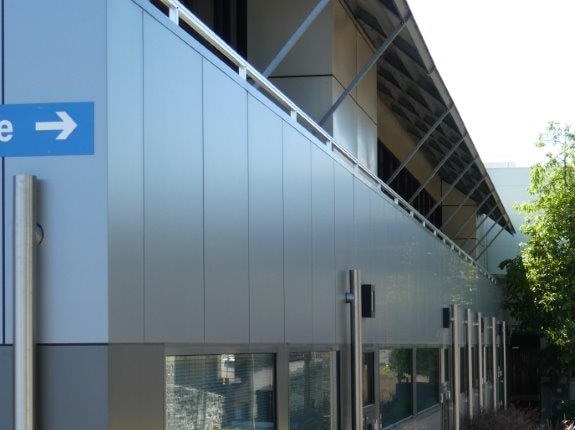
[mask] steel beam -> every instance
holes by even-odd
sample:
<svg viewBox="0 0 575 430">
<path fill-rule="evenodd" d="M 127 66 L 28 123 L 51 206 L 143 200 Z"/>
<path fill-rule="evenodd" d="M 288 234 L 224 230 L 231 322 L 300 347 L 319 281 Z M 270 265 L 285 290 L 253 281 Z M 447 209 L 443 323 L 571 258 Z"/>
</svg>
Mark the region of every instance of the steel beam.
<svg viewBox="0 0 575 430">
<path fill-rule="evenodd" d="M 497 238 L 505 229 L 504 225 L 503 227 L 502 225 L 501 229 L 495 236 L 485 247 L 476 258 L 476 260 L 480 258 L 487 250 L 491 245 Z"/>
<path fill-rule="evenodd" d="M 361 430 L 363 423 L 362 386 L 362 342 L 361 291 L 360 272 L 356 268 L 349 271 L 349 286 L 350 290 L 346 295 L 346 302 L 351 305 L 350 316 L 351 346 L 351 364 L 352 386 L 352 402 L 353 430 Z"/>
<path fill-rule="evenodd" d="M 507 410 L 507 341 L 506 326 L 506 322 L 502 321 L 502 342 L 503 364 L 503 408 Z"/>
<path fill-rule="evenodd" d="M 380 46 L 374 53 L 345 89 L 333 105 L 328 110 L 317 124 L 323 125 L 327 120 L 335 111 L 343 101 L 364 77 L 372 67 L 379 59 L 396 38 L 412 19 L 412 15 L 408 15 L 404 21 L 384 40 Z"/>
<path fill-rule="evenodd" d="M 35 233 L 35 177 L 31 175 L 15 175 L 14 180 L 14 224 L 13 228 L 14 240 L 14 260 L 13 264 L 14 282 L 14 426 L 15 430 L 31 430 L 35 429 L 36 407 L 36 379 L 35 375 L 36 359 L 36 345 L 35 341 L 36 327 L 36 259 L 35 250 L 36 246 Z"/>
<path fill-rule="evenodd" d="M 483 177 L 472 189 L 465 197 L 458 206 L 445 222 L 443 222 L 441 228 L 444 229 L 455 216 L 471 196 L 480 186 L 485 180 Z M 476 206 L 478 211 L 484 203 L 492 196 L 490 192 L 479 205 Z"/>
<path fill-rule="evenodd" d="M 477 240 L 475 245 L 474 246 L 468 253 L 469 255 L 478 247 L 481 242 L 493 229 L 503 217 L 503 215 L 500 215 L 500 216 L 494 223 L 481 238 Z"/>
<path fill-rule="evenodd" d="M 330 0 L 320 0 L 305 19 L 287 41 L 280 49 L 271 61 L 262 74 L 266 78 L 270 76 L 270 75 L 284 59 L 317 17 L 330 2 Z"/>
<path fill-rule="evenodd" d="M 440 206 L 445 199 L 453 190 L 457 184 L 469 170 L 473 166 L 475 162 L 479 155 L 476 155 L 466 167 L 455 180 L 448 190 L 434 206 L 430 210 L 425 216 L 426 219 L 429 219 L 430 215 Z"/>
<path fill-rule="evenodd" d="M 425 181 L 420 186 L 410 198 L 408 202 L 411 204 L 420 192 L 424 189 L 443 166 L 460 145 L 464 141 L 468 134 L 465 134 L 451 149 L 442 159 Z"/>
<path fill-rule="evenodd" d="M 459 307 L 456 303 L 451 305 L 452 321 L 452 328 L 451 332 L 452 336 L 452 356 L 453 394 L 453 430 L 460 430 L 460 413 L 461 393 L 460 386 L 461 388 L 460 355 L 460 345 L 459 338 L 460 334 L 459 319 Z"/>
<path fill-rule="evenodd" d="M 482 315 L 479 311 L 477 314 L 477 326 L 478 348 L 478 381 L 479 407 L 479 411 L 482 411 L 484 408 L 484 368 L 483 370 L 484 362 L 484 355 L 483 348 L 484 350 L 483 339 L 483 320 Z"/>
<path fill-rule="evenodd" d="M 497 344 L 496 331 L 497 323 L 495 317 L 491 317 L 491 327 L 492 357 L 490 358 L 492 361 L 492 374 L 493 388 L 492 392 L 493 410 L 497 410 L 497 348 Z"/>
<path fill-rule="evenodd" d="M 477 211 L 476 211 L 465 221 L 467 222 L 463 223 L 453 237 L 456 238 L 463 229 L 468 222 L 475 217 L 477 217 Z M 481 221 L 479 225 L 477 225 L 475 229 L 477 230 L 486 220 L 494 211 L 497 207 L 498 206 L 494 206 L 488 213 L 487 211 L 485 218 Z M 465 245 L 465 242 L 470 238 L 466 238 L 464 243 Z M 481 209 L 478 206 L 477 210 Z"/>
<path fill-rule="evenodd" d="M 432 134 L 435 130 L 443 121 L 453 108 L 452 104 L 435 122 L 432 126 L 420 140 L 414 148 L 410 152 L 400 165 L 393 173 L 387 181 L 388 186 L 407 165 Z"/>
<path fill-rule="evenodd" d="M 472 329 L 473 331 L 472 313 L 471 309 L 467 309 L 466 312 L 466 335 L 467 341 L 466 345 L 467 355 L 467 387 L 468 410 L 468 414 L 469 418 L 473 418 L 474 412 L 473 385 L 473 358 Z"/>
</svg>

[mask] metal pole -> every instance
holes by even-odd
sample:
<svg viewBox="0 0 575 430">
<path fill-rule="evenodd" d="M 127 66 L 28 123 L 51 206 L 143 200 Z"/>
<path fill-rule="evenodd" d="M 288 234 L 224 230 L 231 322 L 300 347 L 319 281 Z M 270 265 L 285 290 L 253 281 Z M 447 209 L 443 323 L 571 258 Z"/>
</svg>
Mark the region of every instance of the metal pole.
<svg viewBox="0 0 575 430">
<path fill-rule="evenodd" d="M 361 319 L 361 306 L 360 275 L 359 270 L 353 269 L 349 271 L 349 278 L 350 290 L 346 295 L 346 302 L 351 304 L 350 318 L 351 340 L 352 392 L 352 404 L 353 430 L 362 430 L 363 419 L 362 390 L 362 342 Z"/>
<path fill-rule="evenodd" d="M 35 298 L 34 294 L 35 280 L 35 212 L 34 197 L 35 187 L 34 176 L 28 175 L 15 175 L 14 180 L 14 379 L 14 412 L 15 430 L 34 430 L 34 424 L 35 350 Z"/>
<path fill-rule="evenodd" d="M 417 196 L 429 183 L 432 179 L 438 172 L 441 168 L 448 160 L 455 151 L 465 139 L 467 134 L 451 148 L 449 152 L 445 154 L 445 155 L 425 181 L 419 187 L 410 198 L 408 202 L 410 205 Z"/>
<path fill-rule="evenodd" d="M 490 233 L 492 229 L 496 226 L 503 216 L 502 214 L 487 231 L 480 239 L 478 239 L 474 247 L 469 251 L 469 255 L 476 249 L 484 238 Z"/>
<path fill-rule="evenodd" d="M 380 46 L 363 67 L 356 75 L 351 82 L 345 89 L 333 105 L 328 110 L 317 124 L 323 125 L 349 94 L 368 72 L 371 68 L 379 59 L 395 39 L 407 25 L 412 18 L 412 15 L 408 15 L 404 21 L 384 40 Z"/>
<path fill-rule="evenodd" d="M 502 320 L 502 340 L 503 362 L 503 405 L 504 409 L 507 409 L 507 358 L 506 353 L 507 349 L 506 344 L 507 341 L 506 336 L 506 322 Z"/>
<path fill-rule="evenodd" d="M 429 219 L 429 217 L 453 190 L 458 182 L 462 179 L 465 174 L 473 165 L 478 157 L 478 155 L 477 154 L 460 174 L 453 183 L 448 190 L 441 198 L 430 210 L 425 216 L 425 218 Z"/>
<path fill-rule="evenodd" d="M 393 173 L 390 177 L 386 182 L 389 185 L 397 176 L 407 165 L 432 134 L 443 121 L 453 108 L 452 104 L 435 122 L 429 130 L 421 138 L 416 145 Z"/>
<path fill-rule="evenodd" d="M 458 317 L 459 309 L 458 305 L 454 304 L 451 306 L 452 316 L 452 346 L 453 368 L 453 400 L 454 430 L 459 430 L 460 424 L 460 379 L 460 357 L 459 334 L 459 319 Z"/>
<path fill-rule="evenodd" d="M 479 411 L 482 411 L 484 408 L 484 384 L 483 361 L 483 344 L 482 315 L 479 311 L 477 314 L 477 325 L 478 347 L 478 380 L 479 385 L 478 389 L 479 399 Z"/>
<path fill-rule="evenodd" d="M 460 225 L 458 230 L 457 231 L 453 236 L 455 239 L 460 232 L 464 229 L 468 222 L 472 219 L 477 216 L 477 212 L 479 212 L 485 203 L 491 196 L 491 194 L 487 194 L 483 200 L 475 207 L 475 211 L 468 217 L 467 218 L 464 223 Z M 444 225 L 441 227 L 445 227 L 445 223 Z"/>
<path fill-rule="evenodd" d="M 492 316 L 491 320 L 492 350 L 492 369 L 493 391 L 492 393 L 493 397 L 493 410 L 497 410 L 497 363 L 496 356 L 497 352 L 496 333 L 496 318 Z"/>
<path fill-rule="evenodd" d="M 284 59 L 317 17 L 330 2 L 330 0 L 320 0 L 309 14 L 278 52 L 266 68 L 262 74 L 266 78 L 270 76 L 270 75 Z"/>
<path fill-rule="evenodd" d="M 477 211 L 475 211 L 468 219 L 465 223 L 461 225 L 457 232 L 455 233 L 454 238 L 456 238 L 463 229 L 470 219 L 472 219 L 477 216 Z M 494 206 L 485 216 L 485 217 L 475 228 L 476 231 L 489 217 L 495 210 L 498 206 Z M 465 244 L 469 238 L 466 238 L 464 244 Z M 480 210 L 479 206 L 477 209 Z"/>
<path fill-rule="evenodd" d="M 442 225 L 442 229 L 444 229 L 450 222 L 471 196 L 479 187 L 485 180 L 485 178 L 482 178 L 463 199 L 455 210 Z M 478 206 L 477 204 L 477 209 L 479 210 L 482 205 L 488 200 L 491 195 L 492 194 L 488 194 Z"/>
<path fill-rule="evenodd" d="M 467 378 L 468 384 L 467 388 L 468 398 L 468 408 L 469 418 L 473 417 L 474 413 L 473 384 L 473 377 L 472 336 L 473 323 L 472 320 L 472 313 L 471 309 L 466 309 L 467 331 Z"/>
<path fill-rule="evenodd" d="M 497 238 L 505 229 L 504 225 L 503 227 L 502 225 L 501 229 L 494 237 L 484 248 L 478 255 L 475 259 L 479 259 L 487 250 L 491 245 Z"/>
</svg>

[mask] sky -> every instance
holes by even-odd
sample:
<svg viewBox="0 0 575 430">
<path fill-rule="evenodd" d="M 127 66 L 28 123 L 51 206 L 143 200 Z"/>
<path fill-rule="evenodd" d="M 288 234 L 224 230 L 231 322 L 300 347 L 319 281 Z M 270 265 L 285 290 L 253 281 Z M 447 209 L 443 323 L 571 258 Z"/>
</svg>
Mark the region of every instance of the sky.
<svg viewBox="0 0 575 430">
<path fill-rule="evenodd" d="M 484 163 L 511 162 L 525 166 L 544 159 L 544 151 L 535 148 L 534 144 L 550 120 L 575 124 L 575 0 L 408 0 L 412 12 L 437 67 Z"/>
</svg>

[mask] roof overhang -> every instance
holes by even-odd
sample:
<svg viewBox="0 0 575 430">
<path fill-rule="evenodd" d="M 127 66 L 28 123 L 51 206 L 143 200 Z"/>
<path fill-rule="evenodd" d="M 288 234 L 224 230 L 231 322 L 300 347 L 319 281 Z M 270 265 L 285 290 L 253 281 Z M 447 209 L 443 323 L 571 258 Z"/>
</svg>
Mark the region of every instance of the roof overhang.
<svg viewBox="0 0 575 430">
<path fill-rule="evenodd" d="M 441 115 L 451 108 L 451 112 L 429 138 L 420 151 L 433 167 L 437 166 L 446 154 L 463 139 L 464 143 L 460 145 L 439 170 L 438 175 L 446 182 L 453 183 L 462 171 L 475 159 L 474 164 L 455 186 L 464 196 L 471 192 L 471 199 L 477 203 L 488 199 L 477 211 L 484 214 L 491 213 L 490 217 L 513 235 L 515 230 L 509 217 L 467 131 L 464 123 L 435 65 L 415 20 L 411 19 L 406 27 L 378 61 L 378 92 L 381 99 L 386 104 L 409 134 L 417 141 L 423 137 Z M 374 48 L 380 45 L 387 36 L 412 14 L 406 0 L 344 0 L 362 30 Z M 478 181 L 483 181 L 480 186 L 476 187 Z"/>
</svg>

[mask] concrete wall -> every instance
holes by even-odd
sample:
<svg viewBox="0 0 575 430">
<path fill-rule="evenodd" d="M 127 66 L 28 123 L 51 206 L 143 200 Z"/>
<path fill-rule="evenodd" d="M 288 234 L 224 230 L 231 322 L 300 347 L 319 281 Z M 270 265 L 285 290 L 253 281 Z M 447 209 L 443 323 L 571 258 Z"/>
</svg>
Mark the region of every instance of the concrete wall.
<svg viewBox="0 0 575 430">
<path fill-rule="evenodd" d="M 507 232 L 501 233 L 495 240 L 481 258 L 482 263 L 491 273 L 500 275 L 504 274 L 504 270 L 499 269 L 499 264 L 506 259 L 513 258 L 518 255 L 520 250 L 519 244 L 529 239 L 521 232 L 520 228 L 524 221 L 524 215 L 513 208 L 517 204 L 530 201 L 533 197 L 528 193 L 528 189 L 530 182 L 530 167 L 499 166 L 501 165 L 488 166 L 488 172 L 497 190 L 503 204 L 516 230 L 516 234 L 512 235 Z M 495 236 L 499 232 L 500 228 L 496 226 L 489 234 L 478 249 L 482 250 Z M 481 237 L 493 224 L 490 220 L 484 224 L 485 228 L 482 228 Z"/>
</svg>

